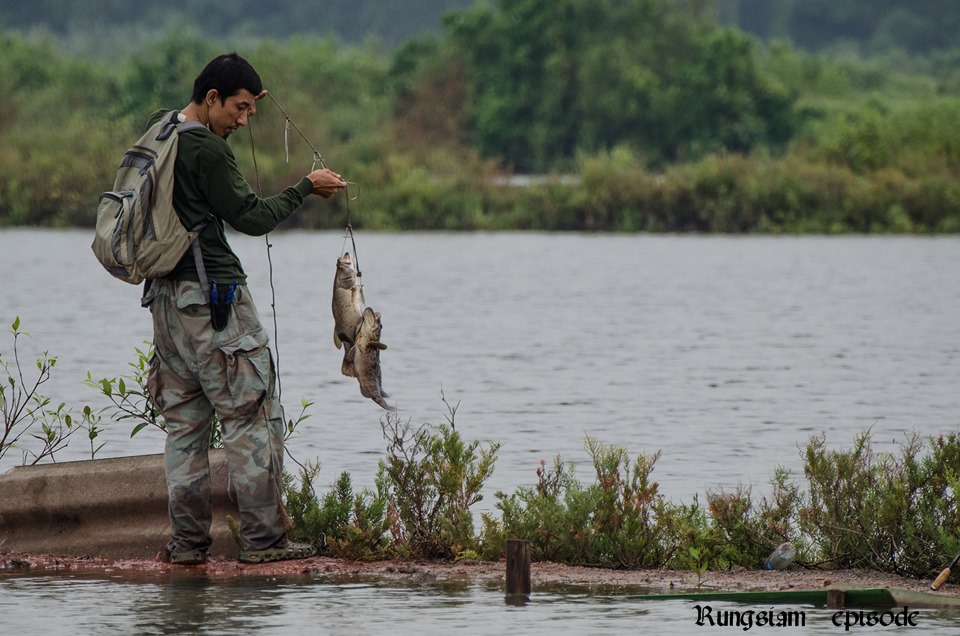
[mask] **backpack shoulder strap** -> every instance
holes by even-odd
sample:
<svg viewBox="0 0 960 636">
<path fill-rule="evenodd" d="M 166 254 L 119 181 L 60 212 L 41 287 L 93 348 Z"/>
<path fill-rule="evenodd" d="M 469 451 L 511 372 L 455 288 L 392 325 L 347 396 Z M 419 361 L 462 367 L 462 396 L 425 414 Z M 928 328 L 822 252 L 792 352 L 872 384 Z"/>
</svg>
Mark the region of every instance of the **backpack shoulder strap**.
<svg viewBox="0 0 960 636">
<path fill-rule="evenodd" d="M 186 121 L 177 123 L 176 127 L 178 134 L 188 131 L 198 129 L 207 129 L 207 126 L 196 120 L 190 120 Z"/>
<path fill-rule="evenodd" d="M 163 116 L 163 118 L 153 126 L 159 128 L 156 138 L 156 140 L 162 142 L 168 139 L 174 130 L 178 125 L 176 115 L 177 115 L 176 111 L 171 111 Z"/>
<path fill-rule="evenodd" d="M 208 304 L 210 303 L 210 282 L 207 276 L 200 245 L 200 232 L 215 219 L 212 214 L 208 214 L 204 219 L 189 231 L 197 232 L 196 238 L 192 241 L 191 249 L 194 256 L 196 266 L 199 280 Z"/>
<path fill-rule="evenodd" d="M 170 137 L 174 130 L 179 134 L 190 130 L 201 129 L 205 129 L 208 127 L 196 120 L 191 120 L 180 122 L 177 118 L 177 111 L 171 111 L 164 116 L 162 120 L 158 123 L 160 127 L 156 139 L 158 141 L 164 141 Z"/>
</svg>

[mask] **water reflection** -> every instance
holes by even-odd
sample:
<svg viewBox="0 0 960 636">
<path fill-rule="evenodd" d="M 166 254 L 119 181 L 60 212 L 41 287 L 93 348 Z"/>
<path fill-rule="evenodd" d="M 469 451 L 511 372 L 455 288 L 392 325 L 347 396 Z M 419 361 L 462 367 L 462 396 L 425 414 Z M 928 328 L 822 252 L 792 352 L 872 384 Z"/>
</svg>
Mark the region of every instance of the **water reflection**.
<svg viewBox="0 0 960 636">
<path fill-rule="evenodd" d="M 161 585 L 139 585 L 131 596 L 126 610 L 135 622 L 134 627 L 138 634 L 174 634 L 197 633 L 203 630 L 210 632 L 252 633 L 285 613 L 284 589 L 276 581 L 264 580 L 249 581 L 239 580 L 212 581 L 201 577 L 173 577 Z"/>
<path fill-rule="evenodd" d="M 127 572 L 106 576 L 0 574 L 0 632 L 29 636 L 35 634 L 351 634 L 479 634 L 502 633 L 544 635 L 562 633 L 619 634 L 627 633 L 688 634 L 699 629 L 693 601 L 638 599 L 655 590 L 633 587 L 605 586 L 591 588 L 568 585 L 535 585 L 532 595 L 521 602 L 508 601 L 501 585 L 466 581 L 408 583 L 354 578 L 272 577 L 246 577 L 231 579 L 208 579 L 202 576 L 151 577 Z M 960 616 L 955 610 L 920 610 L 918 620 L 926 635 L 942 636 L 956 633 Z M 809 606 L 776 606 L 776 610 L 801 611 L 807 620 L 803 633 L 837 633 L 830 621 L 832 610 Z M 725 602 L 712 604 L 715 609 L 770 610 Z M 779 633 L 756 628 L 751 633 Z"/>
</svg>

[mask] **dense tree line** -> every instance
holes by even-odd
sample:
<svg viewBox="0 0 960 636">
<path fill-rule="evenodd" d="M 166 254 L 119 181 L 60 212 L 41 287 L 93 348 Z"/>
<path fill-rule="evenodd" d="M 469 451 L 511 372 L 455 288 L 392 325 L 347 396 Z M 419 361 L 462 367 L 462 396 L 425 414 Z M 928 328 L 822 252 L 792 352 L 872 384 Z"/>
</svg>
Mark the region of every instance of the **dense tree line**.
<svg viewBox="0 0 960 636">
<path fill-rule="evenodd" d="M 282 40 L 202 37 L 189 29 L 143 45 L 137 52 L 108 61 L 66 55 L 54 40 L 0 34 L 0 86 L 7 98 L 0 122 L 0 225 L 91 225 L 98 193 L 110 187 L 117 159 L 155 108 L 184 106 L 197 70 L 216 53 L 236 48 L 259 68 L 268 88 L 330 165 L 364 187 L 354 223 L 372 228 L 673 230 L 677 231 L 960 231 L 960 191 L 955 184 L 960 155 L 960 91 L 953 51 L 863 59 L 810 54 L 781 41 L 766 45 L 737 29 L 718 25 L 708 0 L 502 0 L 447 13 L 440 32 L 410 38 L 390 53 L 375 43 L 347 46 L 337 39 L 300 36 Z M 266 194 L 286 186 L 305 172 L 313 159 L 312 149 L 286 127 L 281 111 L 267 99 L 246 133 L 230 138 L 239 162 Z M 342 226 L 346 202 L 334 201 L 332 215 L 308 208 L 295 221 L 312 228 Z M 520 189 L 502 185 L 512 171 L 575 175 Z"/>
<path fill-rule="evenodd" d="M 498 9 L 481 6 L 448 18 L 453 43 L 465 60 L 471 100 L 470 124 L 483 154 L 502 157 L 522 171 L 545 171 L 573 162 L 577 152 L 597 152 L 625 143 L 647 154 L 653 164 L 695 158 L 719 150 L 746 152 L 759 145 L 777 148 L 791 137 L 795 130 L 794 96 L 785 86 L 759 71 L 752 39 L 732 29 L 721 29 L 684 12 L 665 10 L 662 0 L 556 0 L 547 4 L 534 0 L 500 1 Z"/>
<path fill-rule="evenodd" d="M 124 31 L 135 31 L 138 38 L 188 26 L 197 32 L 214 37 L 286 38 L 294 34 L 336 37 L 345 42 L 358 43 L 370 34 L 392 47 L 427 30 L 438 31 L 443 14 L 473 5 L 493 4 L 492 0 L 406 0 L 402 2 L 384 2 L 380 0 L 275 0 L 271 2 L 235 0 L 228 10 L 216 0 L 165 0 L 159 3 L 136 3 L 129 0 L 0 0 L 0 28 L 25 31 L 43 27 L 58 37 L 80 42 L 87 37 L 97 39 L 110 32 L 114 41 L 111 50 L 101 49 L 108 56 L 126 41 Z M 913 53 L 926 53 L 956 46 L 956 34 L 960 25 L 960 3 L 950 0 L 723 0 L 682 0 L 690 12 L 713 18 L 768 41 L 778 38 L 787 38 L 797 47 L 814 51 L 839 44 L 851 44 L 865 52 L 876 53 L 894 48 Z M 83 47 L 90 51 L 90 41 Z"/>
<path fill-rule="evenodd" d="M 960 3 L 951 0 L 835 0 L 717 0 L 720 16 L 743 29 L 767 40 L 786 38 L 802 48 L 813 51 L 850 44 L 865 53 L 879 53 L 898 48 L 916 54 L 927 54 L 937 50 L 952 48 L 958 46 L 957 35 L 960 25 Z"/>
<path fill-rule="evenodd" d="M 335 36 L 345 42 L 358 43 L 372 35 L 391 47 L 426 30 L 439 30 L 441 16 L 447 11 L 468 6 L 474 0 L 405 0 L 401 2 L 385 2 L 379 0 L 236 0 L 228 6 L 214 0 L 164 0 L 160 2 L 136 2 L 129 0 L 36 0 L 29 2 L 2 0 L 0 4 L 0 27 L 22 31 L 44 28 L 59 38 L 69 36 L 75 42 L 82 41 L 89 34 L 96 39 L 108 32 L 119 41 L 121 48 L 127 41 L 125 33 L 131 31 L 142 37 L 187 28 L 211 37 L 284 38 L 294 34 L 318 36 Z"/>
</svg>

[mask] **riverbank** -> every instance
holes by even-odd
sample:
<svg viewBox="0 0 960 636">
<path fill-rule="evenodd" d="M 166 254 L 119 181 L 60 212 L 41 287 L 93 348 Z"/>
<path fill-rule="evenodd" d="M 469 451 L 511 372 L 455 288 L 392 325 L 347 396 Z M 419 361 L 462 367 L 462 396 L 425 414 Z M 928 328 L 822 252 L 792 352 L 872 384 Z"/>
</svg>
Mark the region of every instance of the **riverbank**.
<svg viewBox="0 0 960 636">
<path fill-rule="evenodd" d="M 174 565 L 155 559 L 112 559 L 26 554 L 0 550 L 0 571 L 49 575 L 55 573 L 116 576 L 125 573 L 138 576 L 202 576 L 213 580 L 246 576 L 303 576 L 321 578 L 374 579 L 409 584 L 424 584 L 463 581 L 471 582 L 504 583 L 506 563 L 469 561 L 453 562 L 393 561 L 359 562 L 320 556 L 302 560 L 250 565 L 223 557 L 212 557 L 206 564 L 195 566 Z M 740 568 L 727 571 L 707 571 L 702 578 L 701 590 L 727 592 L 813 590 L 828 588 L 881 588 L 930 593 L 929 580 L 909 578 L 864 570 L 812 570 L 793 568 L 783 571 L 748 570 Z M 692 572 L 665 570 L 624 570 L 563 565 L 552 563 L 532 563 L 530 580 L 535 594 L 538 587 L 558 585 L 594 588 L 622 588 L 626 592 L 644 589 L 654 593 L 696 589 L 696 578 Z M 950 581 L 935 594 L 960 601 L 960 582 Z"/>
</svg>

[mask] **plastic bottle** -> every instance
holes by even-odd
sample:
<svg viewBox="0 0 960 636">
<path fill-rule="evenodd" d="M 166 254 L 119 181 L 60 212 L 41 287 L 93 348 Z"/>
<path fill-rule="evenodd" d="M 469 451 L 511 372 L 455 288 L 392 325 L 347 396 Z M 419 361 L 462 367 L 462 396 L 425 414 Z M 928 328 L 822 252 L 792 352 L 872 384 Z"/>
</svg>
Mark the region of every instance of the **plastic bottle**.
<svg viewBox="0 0 960 636">
<path fill-rule="evenodd" d="M 775 549 L 768 558 L 764 566 L 768 570 L 782 570 L 787 568 L 792 562 L 796 554 L 796 550 L 793 544 L 789 542 L 784 542 Z"/>
</svg>

